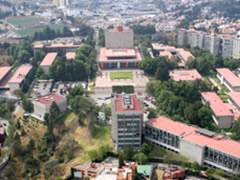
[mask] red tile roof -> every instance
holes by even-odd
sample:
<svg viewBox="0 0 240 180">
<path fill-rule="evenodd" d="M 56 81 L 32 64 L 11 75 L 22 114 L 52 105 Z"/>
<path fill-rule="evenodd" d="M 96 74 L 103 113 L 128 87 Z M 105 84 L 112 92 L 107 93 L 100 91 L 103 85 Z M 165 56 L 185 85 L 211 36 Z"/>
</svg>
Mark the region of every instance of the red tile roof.
<svg viewBox="0 0 240 180">
<path fill-rule="evenodd" d="M 21 83 L 23 81 L 25 77 L 29 72 L 32 68 L 32 66 L 27 64 L 26 65 L 24 64 L 25 65 L 21 65 L 16 71 L 11 78 L 8 83 Z"/>
<path fill-rule="evenodd" d="M 174 46 L 170 46 L 156 43 L 152 43 L 153 50 L 154 49 L 160 51 L 176 51 L 176 48 Z"/>
<path fill-rule="evenodd" d="M 217 72 L 221 74 L 233 87 L 236 86 L 240 86 L 240 78 L 238 77 L 231 71 L 227 68 L 217 68 L 217 70 L 216 68 Z"/>
<path fill-rule="evenodd" d="M 1 81 L 3 77 L 4 78 L 7 73 L 11 70 L 11 67 L 9 66 L 3 66 L 5 67 L 0 67 L 0 79 Z"/>
<path fill-rule="evenodd" d="M 108 57 L 135 57 L 136 55 L 135 49 L 134 48 L 122 49 L 115 49 L 107 48 L 105 51 L 105 56 Z"/>
<path fill-rule="evenodd" d="M 76 53 L 74 52 L 67 52 L 65 55 L 67 60 L 74 59 L 76 55 Z"/>
<path fill-rule="evenodd" d="M 188 51 L 181 49 L 182 50 L 177 49 L 178 54 L 182 57 L 185 62 L 187 61 L 189 57 L 192 57 L 194 59 L 196 58 Z"/>
<path fill-rule="evenodd" d="M 142 111 L 142 108 L 140 100 L 139 100 L 135 94 L 133 95 L 131 95 L 132 102 L 133 108 L 129 109 L 125 108 L 123 103 L 123 99 L 122 96 L 119 96 L 119 99 L 116 99 L 115 102 L 115 108 L 116 112 L 120 112 L 135 111 Z"/>
<path fill-rule="evenodd" d="M 195 131 L 200 128 L 193 126 L 174 121 L 165 117 L 159 116 L 159 117 L 151 119 L 145 123 L 147 124 L 154 127 L 167 131 L 170 133 L 180 136 L 185 140 L 201 146 L 207 146 L 209 147 L 220 151 L 240 158 L 240 142 L 234 141 L 224 136 L 219 134 L 215 134 L 212 136 L 207 136 L 198 132 Z"/>
<path fill-rule="evenodd" d="M 57 56 L 58 53 L 47 53 L 47 54 L 42 61 L 40 65 L 41 66 L 51 66 L 55 60 Z"/>
<path fill-rule="evenodd" d="M 184 124 L 180 122 L 174 121 L 168 118 L 161 116 L 156 117 L 158 118 L 154 118 L 146 122 L 146 124 L 147 124 L 154 127 L 159 128 L 163 130 L 167 131 L 173 134 L 183 137 L 192 133 L 199 128 L 191 125 Z"/>
<path fill-rule="evenodd" d="M 172 54 L 171 52 L 167 51 L 161 51 L 160 54 L 160 56 L 166 56 L 170 59 L 171 59 L 173 55 Z"/>
<path fill-rule="evenodd" d="M 170 77 L 175 81 L 193 81 L 198 79 L 202 79 L 202 77 L 198 72 L 196 69 L 181 69 L 177 70 L 173 70 L 168 73 L 170 73 Z"/>
<path fill-rule="evenodd" d="M 67 100 L 65 98 L 55 94 L 49 94 L 51 95 L 47 95 L 39 97 L 37 101 L 42 104 L 47 105 L 51 105 L 54 100 L 56 103 Z"/>
<path fill-rule="evenodd" d="M 224 103 L 220 98 L 215 92 L 202 92 L 201 94 L 205 101 L 210 103 L 210 107 L 216 116 L 233 116 L 233 113 L 231 112 L 230 111 Z"/>
<path fill-rule="evenodd" d="M 238 111 L 234 105 L 229 103 L 225 103 L 226 107 L 232 112 L 234 117 L 233 118 L 234 121 L 237 121 L 239 119 L 240 115 L 239 111 Z"/>
<path fill-rule="evenodd" d="M 132 57 L 134 52 L 135 54 L 135 58 L 127 59 L 108 59 L 107 55 L 110 54 L 107 52 L 114 51 L 112 48 L 112 50 L 109 48 L 101 48 L 100 51 L 100 55 L 99 59 L 100 63 L 102 61 L 115 61 L 113 62 L 121 61 L 125 61 L 123 62 L 130 61 L 141 61 L 142 59 L 142 57 L 138 48 L 137 47 L 133 47 L 135 48 L 122 49 L 120 54 L 119 52 L 117 53 L 113 53 L 116 55 L 113 57 L 119 57 L 117 56 L 122 57 L 120 56 L 125 57 L 129 57 L 129 54 L 131 54 Z M 130 51 L 131 53 L 129 53 Z"/>
</svg>

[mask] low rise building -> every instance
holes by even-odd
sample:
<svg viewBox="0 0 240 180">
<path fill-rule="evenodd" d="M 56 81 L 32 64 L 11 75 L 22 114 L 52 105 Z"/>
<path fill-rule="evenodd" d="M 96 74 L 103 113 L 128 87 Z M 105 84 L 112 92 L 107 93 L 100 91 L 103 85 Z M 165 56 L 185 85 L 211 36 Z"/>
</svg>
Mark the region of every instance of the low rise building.
<svg viewBox="0 0 240 180">
<path fill-rule="evenodd" d="M 153 165 L 138 165 L 137 168 L 137 173 L 144 177 L 145 180 L 151 180 L 152 178 L 153 169 Z"/>
<path fill-rule="evenodd" d="M 51 95 L 47 95 L 36 98 L 33 102 L 34 107 L 34 111 L 32 115 L 35 118 L 39 120 L 44 122 L 45 120 L 44 121 L 45 114 L 49 114 L 50 110 L 50 108 L 53 102 L 55 102 L 59 108 L 60 112 L 59 116 L 63 114 L 67 109 L 67 102 L 66 98 L 55 94 L 49 94 Z"/>
<path fill-rule="evenodd" d="M 137 163 L 132 162 L 127 164 L 121 168 L 118 169 L 117 177 L 116 180 L 133 180 L 134 174 L 136 171 L 137 167 Z"/>
<path fill-rule="evenodd" d="M 68 60 L 75 59 L 76 53 L 74 52 L 67 52 L 65 55 L 66 59 Z"/>
<path fill-rule="evenodd" d="M 172 168 L 170 167 L 165 169 L 163 174 L 162 177 L 163 180 L 168 180 L 181 179 L 185 177 L 185 169 L 179 168 Z"/>
<path fill-rule="evenodd" d="M 203 129 L 199 128 L 195 126 L 185 124 L 160 116 L 152 119 L 146 122 L 145 129 L 145 136 L 146 140 L 158 146 L 177 152 L 182 155 L 188 157 L 191 162 L 197 161 L 200 165 L 217 168 L 230 172 L 240 173 L 240 143 L 232 140 L 222 135 Z"/>
<path fill-rule="evenodd" d="M 116 148 L 123 149 L 128 145 L 132 145 L 134 148 L 138 149 L 141 147 L 142 137 L 141 139 L 142 134 L 143 120 L 143 114 L 142 103 L 140 99 L 138 99 L 137 95 L 133 94 L 124 94 L 120 95 L 116 95 L 116 96 L 112 98 L 112 137 L 113 141 L 116 145 Z"/>
<path fill-rule="evenodd" d="M 177 49 L 177 55 L 180 59 L 182 62 L 186 63 L 187 62 L 189 58 L 195 59 L 195 58 L 190 52 L 183 49 Z"/>
<path fill-rule="evenodd" d="M 32 68 L 32 66 L 28 64 L 23 64 L 25 65 L 21 65 L 12 76 L 8 82 L 8 86 L 9 86 L 11 92 L 14 92 L 14 90 L 22 88 L 24 81 Z"/>
<path fill-rule="evenodd" d="M 138 68 L 138 64 L 143 60 L 143 56 L 140 51 L 138 47 L 132 47 L 134 48 L 120 49 L 116 49 L 102 48 L 100 49 L 100 53 L 98 61 L 101 69 L 134 69 Z"/>
<path fill-rule="evenodd" d="M 177 69 L 169 71 L 169 74 L 172 80 L 177 81 L 183 81 L 192 82 L 198 79 L 204 80 L 203 79 L 201 75 L 200 75 L 196 69 Z"/>
<path fill-rule="evenodd" d="M 83 178 L 88 177 L 92 178 L 96 177 L 103 171 L 104 167 L 105 166 L 101 163 L 95 163 L 89 162 L 85 162 L 85 163 L 77 165 L 72 168 L 73 176 L 74 178 L 81 179 L 85 179 Z"/>
<path fill-rule="evenodd" d="M 240 92 L 228 92 L 228 102 L 232 104 L 233 106 L 233 113 L 237 115 L 234 116 L 236 116 L 235 120 L 238 120 L 240 113 Z"/>
<path fill-rule="evenodd" d="M 49 69 L 53 64 L 56 58 L 58 53 L 47 53 L 43 60 L 42 61 L 40 65 L 40 66 L 46 75 L 47 74 L 49 73 Z"/>
<path fill-rule="evenodd" d="M 218 128 L 225 129 L 231 128 L 233 119 L 233 114 L 220 98 L 215 92 L 203 92 L 201 93 L 202 97 L 202 102 L 205 104 L 209 103 L 210 108 L 211 108 L 213 113 L 212 117 L 215 123 L 217 124 Z"/>
<path fill-rule="evenodd" d="M 217 73 L 217 77 L 223 85 L 224 84 L 229 90 L 230 91 L 240 91 L 240 78 L 235 75 L 230 69 L 226 68 L 218 68 L 216 69 Z"/>
</svg>

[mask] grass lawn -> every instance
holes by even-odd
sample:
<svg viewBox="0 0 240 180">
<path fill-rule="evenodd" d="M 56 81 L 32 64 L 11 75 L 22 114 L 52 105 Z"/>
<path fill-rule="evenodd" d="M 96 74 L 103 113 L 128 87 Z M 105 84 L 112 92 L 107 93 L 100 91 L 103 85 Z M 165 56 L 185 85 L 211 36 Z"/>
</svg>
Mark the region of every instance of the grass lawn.
<svg viewBox="0 0 240 180">
<path fill-rule="evenodd" d="M 133 75 L 132 72 L 111 72 L 110 75 L 111 80 L 116 79 L 133 79 Z"/>
<path fill-rule="evenodd" d="M 18 17 L 12 17 L 7 19 L 8 22 L 12 24 L 17 25 L 23 26 L 26 25 L 37 24 L 41 22 L 44 22 L 44 20 L 42 20 L 42 19 L 35 16 L 20 16 Z"/>
<path fill-rule="evenodd" d="M 47 26 L 38 26 L 40 27 L 25 28 L 27 29 L 16 30 L 16 34 L 17 33 L 22 36 L 33 36 L 35 32 L 43 31 Z M 65 25 L 50 25 L 49 27 L 52 29 L 57 30 L 57 29 L 62 30 L 64 26 Z"/>
<path fill-rule="evenodd" d="M 229 91 L 224 85 L 220 83 L 219 79 L 216 77 L 213 78 L 216 83 L 221 87 L 223 91 L 228 92 Z"/>
</svg>

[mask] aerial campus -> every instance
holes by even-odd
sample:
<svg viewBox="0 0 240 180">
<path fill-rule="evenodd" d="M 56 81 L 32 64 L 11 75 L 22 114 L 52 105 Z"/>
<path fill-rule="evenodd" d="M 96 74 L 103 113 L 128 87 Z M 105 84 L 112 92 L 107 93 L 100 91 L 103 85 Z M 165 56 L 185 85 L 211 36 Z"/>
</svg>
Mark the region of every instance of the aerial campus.
<svg viewBox="0 0 240 180">
<path fill-rule="evenodd" d="M 15 179 L 86 180 L 90 179 L 101 180 L 126 180 L 227 179 L 234 180 L 240 179 L 240 21 L 239 2 L 235 0 L 207 0 L 203 1 L 185 0 L 139 0 L 118 2 L 109 0 L 97 1 L 66 0 L 8 1 L 2 0 L 0 5 L 0 179 Z"/>
</svg>

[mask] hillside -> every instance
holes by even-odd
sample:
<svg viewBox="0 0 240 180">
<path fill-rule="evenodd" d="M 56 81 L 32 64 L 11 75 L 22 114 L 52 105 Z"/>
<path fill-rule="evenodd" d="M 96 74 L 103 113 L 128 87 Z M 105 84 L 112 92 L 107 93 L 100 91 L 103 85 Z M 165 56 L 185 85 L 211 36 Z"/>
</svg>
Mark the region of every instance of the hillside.
<svg viewBox="0 0 240 180">
<path fill-rule="evenodd" d="M 26 179 L 26 177 L 33 179 L 55 179 L 55 177 L 62 177 L 64 178 L 70 175 L 70 168 L 75 165 L 83 162 L 90 161 L 90 159 L 87 152 L 93 150 L 98 150 L 100 146 L 107 145 L 112 146 L 111 136 L 110 129 L 98 123 L 95 124 L 95 132 L 92 136 L 88 130 L 88 126 L 86 122 L 83 126 L 79 125 L 77 116 L 73 113 L 67 113 L 56 122 L 54 126 L 54 134 L 56 138 L 56 145 L 50 153 L 51 155 L 48 160 L 47 153 L 43 151 L 44 143 L 43 141 L 45 132 L 47 128 L 46 126 L 36 121 L 31 119 L 25 120 L 21 119 L 20 122 L 26 134 L 20 137 L 21 141 L 21 145 L 24 150 L 28 149 L 30 139 L 33 139 L 35 143 L 35 148 L 33 152 L 33 159 L 29 158 L 29 154 L 24 157 L 16 155 L 15 153 L 12 153 L 12 158 L 8 165 L 3 172 L 4 176 L 10 178 L 19 177 L 16 179 Z M 38 166 L 39 162 L 39 166 L 40 172 L 34 171 L 35 167 L 33 166 Z M 13 171 L 12 167 L 16 167 L 16 171 Z M 15 119 L 15 123 L 18 121 Z"/>
</svg>

